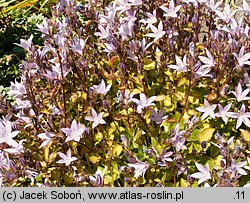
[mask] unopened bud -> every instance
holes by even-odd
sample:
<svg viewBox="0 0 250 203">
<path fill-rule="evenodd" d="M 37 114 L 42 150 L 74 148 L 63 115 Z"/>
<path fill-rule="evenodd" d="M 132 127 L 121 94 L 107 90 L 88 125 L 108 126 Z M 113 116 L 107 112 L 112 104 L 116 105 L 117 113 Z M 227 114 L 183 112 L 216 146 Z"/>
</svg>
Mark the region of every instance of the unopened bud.
<svg viewBox="0 0 250 203">
<path fill-rule="evenodd" d="M 203 141 L 201 145 L 202 145 L 202 148 L 206 148 L 207 144 L 206 145 L 206 141 Z"/>
<path fill-rule="evenodd" d="M 221 167 L 224 168 L 225 168 L 226 165 L 224 160 L 221 160 L 220 163 Z"/>
</svg>

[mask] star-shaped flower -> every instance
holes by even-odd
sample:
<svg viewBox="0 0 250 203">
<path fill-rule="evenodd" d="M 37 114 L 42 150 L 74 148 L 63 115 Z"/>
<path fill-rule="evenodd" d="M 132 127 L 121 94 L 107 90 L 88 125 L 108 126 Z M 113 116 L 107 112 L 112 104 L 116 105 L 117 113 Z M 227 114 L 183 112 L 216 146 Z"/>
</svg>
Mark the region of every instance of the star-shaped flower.
<svg viewBox="0 0 250 203">
<path fill-rule="evenodd" d="M 140 93 L 140 100 L 139 100 L 135 98 L 134 98 L 131 100 L 137 104 L 137 111 L 138 113 L 142 113 L 142 109 L 146 108 L 150 106 L 154 106 L 156 105 L 152 102 L 156 99 L 156 96 L 153 96 L 148 99 L 147 99 L 145 94 L 144 93 Z"/>
<path fill-rule="evenodd" d="M 90 181 L 93 185 L 98 187 L 103 186 L 104 182 L 104 176 L 108 168 L 106 165 L 104 169 L 103 170 L 103 171 L 98 167 L 97 171 L 95 172 L 94 176 L 90 176 L 89 179 L 90 177 Z"/>
<path fill-rule="evenodd" d="M 43 20 L 43 24 L 37 24 L 35 25 L 39 28 L 37 29 L 35 29 L 45 34 L 49 34 L 49 26 L 48 21 L 49 20 L 45 19 Z"/>
<path fill-rule="evenodd" d="M 78 125 L 75 119 L 74 119 L 71 125 L 71 128 L 62 128 L 61 131 L 63 131 L 66 135 L 67 137 L 65 141 L 66 142 L 73 140 L 77 142 L 79 142 L 82 137 L 83 132 L 84 134 L 85 128 L 80 126 L 82 125 L 79 122 Z"/>
<path fill-rule="evenodd" d="M 154 42 L 158 41 L 165 33 L 165 31 L 163 31 L 163 24 L 161 20 L 158 25 L 158 28 L 157 28 L 153 25 L 150 26 L 150 27 L 153 32 L 154 33 L 149 33 L 145 35 L 148 37 L 154 38 Z"/>
<path fill-rule="evenodd" d="M 232 158 L 231 161 L 231 165 L 228 170 L 229 171 L 233 173 L 234 173 L 238 172 L 238 174 L 243 175 L 247 175 L 247 173 L 243 168 L 246 164 L 245 160 L 244 162 L 240 162 L 236 163 L 236 160 Z"/>
<path fill-rule="evenodd" d="M 32 40 L 34 36 L 32 35 L 31 35 L 28 40 L 20 39 L 20 44 L 14 43 L 15 44 L 23 48 L 27 51 L 30 52 L 31 51 L 30 48 L 31 50 Z"/>
<path fill-rule="evenodd" d="M 241 34 L 245 32 L 243 27 L 242 24 L 243 20 L 243 16 L 238 20 L 237 21 L 234 19 L 232 19 L 230 24 L 225 26 L 221 28 L 220 29 L 225 31 L 233 35 L 240 36 Z"/>
<path fill-rule="evenodd" d="M 208 101 L 205 99 L 204 102 L 204 107 L 198 107 L 195 109 L 201 112 L 204 112 L 202 116 L 202 120 L 205 120 L 203 119 L 207 118 L 207 116 L 210 116 L 215 119 L 215 115 L 214 110 L 215 110 L 217 105 L 216 104 L 210 105 Z"/>
<path fill-rule="evenodd" d="M 250 97 L 247 97 L 248 93 L 249 95 L 250 90 L 248 88 L 243 91 L 242 92 L 242 87 L 240 83 L 238 83 L 238 87 L 237 85 L 236 91 L 232 91 L 232 92 L 235 96 L 237 100 L 237 102 L 243 101 L 245 100 L 249 100 L 250 98 Z"/>
<path fill-rule="evenodd" d="M 179 56 L 175 55 L 176 63 L 176 65 L 168 65 L 169 68 L 179 71 L 184 72 L 188 71 L 187 70 L 187 58 L 186 53 L 183 58 L 183 60 L 181 60 L 181 58 Z"/>
<path fill-rule="evenodd" d="M 206 67 L 206 65 L 202 65 L 200 66 L 194 66 L 195 78 L 197 79 L 203 77 L 211 77 L 212 75 L 208 73 L 212 70 L 211 69 L 210 67 Z"/>
<path fill-rule="evenodd" d="M 105 124 L 107 123 L 103 120 L 102 116 L 103 117 L 104 112 L 102 112 L 99 114 L 98 115 L 94 109 L 93 107 L 92 109 L 92 116 L 88 116 L 84 118 L 87 120 L 93 122 L 92 126 L 93 130 L 97 125 L 101 124 Z"/>
<path fill-rule="evenodd" d="M 15 154 L 15 155 L 19 154 L 24 153 L 24 148 L 22 144 L 22 143 L 27 140 L 23 139 L 19 141 L 18 144 L 19 145 L 17 145 L 12 148 L 7 148 L 3 149 L 4 151 L 9 153 L 10 154 Z"/>
<path fill-rule="evenodd" d="M 158 167 L 159 166 L 165 167 L 169 165 L 168 161 L 169 162 L 173 162 L 173 159 L 170 157 L 174 154 L 172 153 L 174 152 L 170 151 L 167 152 L 166 148 L 164 149 L 163 150 L 161 154 L 157 154 L 156 156 L 158 161 L 157 165 L 158 163 Z"/>
<path fill-rule="evenodd" d="M 86 40 L 75 38 L 74 41 L 73 45 L 71 45 L 71 49 L 75 52 L 79 53 L 81 56 L 86 43 Z"/>
<path fill-rule="evenodd" d="M 11 82 L 10 90 L 9 90 L 8 94 L 13 96 L 16 97 L 21 97 L 27 93 L 26 90 L 25 86 L 24 86 L 23 82 L 20 82 L 20 83 L 15 80 L 15 83 Z"/>
<path fill-rule="evenodd" d="M 242 7 L 237 6 L 237 8 L 243 12 L 244 14 L 249 15 L 250 15 L 250 8 L 246 0 L 243 0 L 242 4 L 243 2 Z"/>
<path fill-rule="evenodd" d="M 106 95 L 109 91 L 112 85 L 113 84 L 110 84 L 106 86 L 106 85 L 103 79 L 102 79 L 100 84 L 98 85 L 93 85 L 93 87 L 89 88 L 93 90 L 98 94 L 101 94 Z"/>
<path fill-rule="evenodd" d="M 145 173 L 149 167 L 150 165 L 146 163 L 141 161 L 137 158 L 136 159 L 137 162 L 135 163 L 128 164 L 128 166 L 133 168 L 135 169 L 134 173 L 134 177 L 137 177 L 142 176 L 144 178 Z"/>
<path fill-rule="evenodd" d="M 61 63 L 60 65 L 58 57 L 54 57 L 54 58 L 47 61 L 51 62 L 52 70 L 53 71 L 47 70 L 46 69 L 46 74 L 45 72 L 44 76 L 51 80 L 60 79 L 58 80 L 63 80 L 70 71 L 71 70 L 67 65 L 63 64 L 61 68 Z"/>
<path fill-rule="evenodd" d="M 200 164 L 196 162 L 195 163 L 195 164 L 197 168 L 200 172 L 196 172 L 196 173 L 189 175 L 194 178 L 198 178 L 199 179 L 198 184 L 199 185 L 209 179 L 211 179 L 211 175 L 209 171 L 209 166 L 207 163 L 205 167 Z"/>
<path fill-rule="evenodd" d="M 226 22 L 227 23 L 229 23 L 237 11 L 238 10 L 234 10 L 231 12 L 230 4 L 228 4 L 225 6 L 223 11 L 216 9 L 215 12 L 216 13 L 218 17 L 216 17 L 216 20 L 222 20 Z"/>
<path fill-rule="evenodd" d="M 62 159 L 61 158 L 58 162 L 57 160 L 57 163 L 64 164 L 67 166 L 69 166 L 71 163 L 72 162 L 78 159 L 75 157 L 71 157 L 71 151 L 70 149 L 68 150 L 66 156 L 64 153 L 58 152 L 58 154 Z"/>
<path fill-rule="evenodd" d="M 126 89 L 123 95 L 122 91 L 118 90 L 117 93 L 117 97 L 115 99 L 116 102 L 121 104 L 128 105 L 132 100 L 134 95 L 133 91 L 132 93 L 129 93 L 129 90 Z"/>
<path fill-rule="evenodd" d="M 142 4 L 142 0 L 129 0 L 129 4 L 133 6 L 138 6 Z"/>
<path fill-rule="evenodd" d="M 221 4 L 223 2 L 220 1 L 216 3 L 215 2 L 214 0 L 208 0 L 210 1 L 206 3 L 206 6 L 209 8 L 213 11 L 217 10 L 217 9 Z"/>
<path fill-rule="evenodd" d="M 51 133 L 49 133 L 49 132 L 45 130 L 45 132 L 44 133 L 40 133 L 38 136 L 39 138 L 43 140 L 43 143 L 38 147 L 41 148 L 47 146 L 51 140 L 52 140 L 55 135 Z"/>
<path fill-rule="evenodd" d="M 8 120 L 7 119 L 5 123 L 1 123 L 0 132 L 0 144 L 3 143 L 5 143 L 9 145 L 10 146 L 14 147 L 18 146 L 18 144 L 13 138 L 17 136 L 18 135 L 20 131 L 12 131 L 12 123 Z"/>
<path fill-rule="evenodd" d="M 181 5 L 179 5 L 175 7 L 174 2 L 175 1 L 171 0 L 169 4 L 169 8 L 163 7 L 165 6 L 160 6 L 161 9 L 165 12 L 164 16 L 169 17 L 175 18 L 178 17 L 177 13 L 181 7 Z"/>
<path fill-rule="evenodd" d="M 148 12 L 146 12 L 146 14 L 148 18 L 146 20 L 144 19 L 140 20 L 141 23 L 147 24 L 146 29 L 149 29 L 151 25 L 152 25 L 157 22 L 156 12 L 156 8 L 153 12 L 153 14 L 152 14 Z"/>
<path fill-rule="evenodd" d="M 237 118 L 236 130 L 237 129 L 242 125 L 242 121 L 246 126 L 250 127 L 250 119 L 249 121 L 250 116 L 250 112 L 245 112 L 245 106 L 243 103 L 240 110 L 240 112 L 234 113 L 236 112 L 231 112 L 230 115 L 232 118 Z"/>
<path fill-rule="evenodd" d="M 228 121 L 228 117 L 230 117 L 231 113 L 232 112 L 227 112 L 230 110 L 232 103 L 231 103 L 227 105 L 226 105 L 224 109 L 223 106 L 220 104 L 218 104 L 219 110 L 220 111 L 215 114 L 217 118 L 218 117 L 221 117 L 222 119 L 225 123 L 226 125 Z"/>
<path fill-rule="evenodd" d="M 250 57 L 250 53 L 244 54 L 245 52 L 245 48 L 243 45 L 240 50 L 239 54 L 233 53 L 233 54 L 236 58 L 238 62 L 239 67 L 242 67 L 244 65 L 250 65 L 250 60 L 249 62 Z"/>
<path fill-rule="evenodd" d="M 206 49 L 206 53 L 207 57 L 201 56 L 197 57 L 205 64 L 200 67 L 202 68 L 209 68 L 215 66 L 215 62 L 216 63 L 213 57 L 209 51 L 207 50 L 209 49 Z"/>
<path fill-rule="evenodd" d="M 163 116 L 164 114 L 164 109 L 163 109 L 158 113 L 153 109 L 151 109 L 151 111 L 152 115 L 148 117 L 153 121 L 157 123 L 155 124 L 161 124 L 163 120 L 164 120 L 169 116 Z"/>
<path fill-rule="evenodd" d="M 101 32 L 96 32 L 95 35 L 101 37 L 98 39 L 109 39 L 111 37 L 111 33 L 110 28 L 108 25 L 105 29 L 100 23 L 98 26 L 98 28 L 100 31 Z"/>
<path fill-rule="evenodd" d="M 186 148 L 185 143 L 186 139 L 185 138 L 181 138 L 180 134 L 179 133 L 176 137 L 175 135 L 175 141 L 173 143 L 174 147 L 175 147 L 177 152 L 178 152 L 183 149 L 187 149 L 187 146 Z"/>
<path fill-rule="evenodd" d="M 212 144 L 220 149 L 224 149 L 225 146 L 231 146 L 229 145 L 233 144 L 234 138 L 234 136 L 228 139 L 229 138 L 225 138 L 217 132 L 215 135 L 216 139 L 218 140 L 218 144 L 217 144 L 213 142 L 211 142 Z"/>
<path fill-rule="evenodd" d="M 104 51 L 110 54 L 110 53 L 115 52 L 116 52 L 116 47 L 111 43 L 104 43 L 105 47 L 106 48 L 102 51 Z"/>
</svg>

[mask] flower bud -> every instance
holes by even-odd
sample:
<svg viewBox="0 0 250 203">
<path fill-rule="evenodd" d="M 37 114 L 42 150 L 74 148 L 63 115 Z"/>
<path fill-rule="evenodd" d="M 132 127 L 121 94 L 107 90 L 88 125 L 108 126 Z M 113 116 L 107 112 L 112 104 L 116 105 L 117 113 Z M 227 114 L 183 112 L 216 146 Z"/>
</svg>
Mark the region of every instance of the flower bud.
<svg viewBox="0 0 250 203">
<path fill-rule="evenodd" d="M 102 103 L 103 108 L 107 110 L 109 107 L 109 106 L 106 100 L 103 100 Z"/>
<path fill-rule="evenodd" d="M 40 162 L 38 162 L 40 161 L 36 162 L 36 167 L 35 165 L 36 169 L 36 170 L 40 171 L 42 168 L 42 166 Z"/>
<path fill-rule="evenodd" d="M 194 18 L 193 16 L 191 20 L 192 24 L 192 28 L 195 29 L 197 28 L 197 25 L 198 21 L 196 17 L 194 15 Z"/>
<path fill-rule="evenodd" d="M 84 136 L 87 138 L 90 138 L 91 137 L 90 128 L 85 128 L 84 132 Z"/>
<path fill-rule="evenodd" d="M 206 145 L 206 141 L 203 141 L 201 145 L 203 149 L 206 148 L 207 144 Z"/>
<path fill-rule="evenodd" d="M 26 161 L 22 156 L 21 158 L 20 156 L 19 161 L 22 166 L 26 166 L 27 162 Z"/>
<path fill-rule="evenodd" d="M 131 178 L 127 177 L 125 177 L 124 180 L 124 182 L 129 183 L 131 183 Z"/>
<path fill-rule="evenodd" d="M 170 49 L 174 50 L 175 48 L 175 44 L 173 40 L 171 39 L 169 39 L 168 42 Z"/>
<path fill-rule="evenodd" d="M 224 160 L 221 160 L 220 163 L 221 167 L 224 168 L 225 168 L 226 165 Z"/>
<path fill-rule="evenodd" d="M 11 170 L 15 170 L 16 169 L 16 165 L 13 160 L 9 160 L 9 166 Z"/>
<path fill-rule="evenodd" d="M 192 185 L 193 184 L 195 179 L 189 175 L 187 177 L 187 181 Z"/>
</svg>

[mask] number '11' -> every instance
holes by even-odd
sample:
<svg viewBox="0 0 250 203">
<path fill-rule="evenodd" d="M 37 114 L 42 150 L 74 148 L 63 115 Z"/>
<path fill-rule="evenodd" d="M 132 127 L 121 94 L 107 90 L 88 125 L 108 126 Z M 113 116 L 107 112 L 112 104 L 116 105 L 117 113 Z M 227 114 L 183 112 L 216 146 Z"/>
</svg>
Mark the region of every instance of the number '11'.
<svg viewBox="0 0 250 203">
<path fill-rule="evenodd" d="M 237 191 L 236 194 L 237 195 L 237 199 L 244 199 L 245 195 L 244 196 L 244 191 L 240 192 L 241 191 Z"/>
</svg>

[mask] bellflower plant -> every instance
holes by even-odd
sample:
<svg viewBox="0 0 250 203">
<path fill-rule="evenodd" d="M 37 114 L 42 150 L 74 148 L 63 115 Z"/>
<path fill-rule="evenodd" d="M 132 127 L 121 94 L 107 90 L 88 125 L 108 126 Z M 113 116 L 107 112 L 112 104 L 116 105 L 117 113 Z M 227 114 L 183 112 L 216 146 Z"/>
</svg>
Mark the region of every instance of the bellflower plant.
<svg viewBox="0 0 250 203">
<path fill-rule="evenodd" d="M 41 34 L 42 40 L 38 46 L 33 35 L 16 43 L 26 52 L 26 59 L 19 64 L 20 78 L 11 82 L 10 87 L 0 87 L 0 170 L 0 186 L 18 186 L 99 187 L 142 187 L 146 186 L 183 187 L 239 187 L 248 186 L 249 166 L 250 119 L 249 90 L 250 83 L 249 70 L 250 49 L 249 28 L 249 7 L 246 1 L 235 4 L 212 0 L 177 0 L 152 2 L 147 0 L 121 0 L 97 1 L 59 0 L 52 9 L 52 17 L 44 19 L 35 31 Z"/>
</svg>

